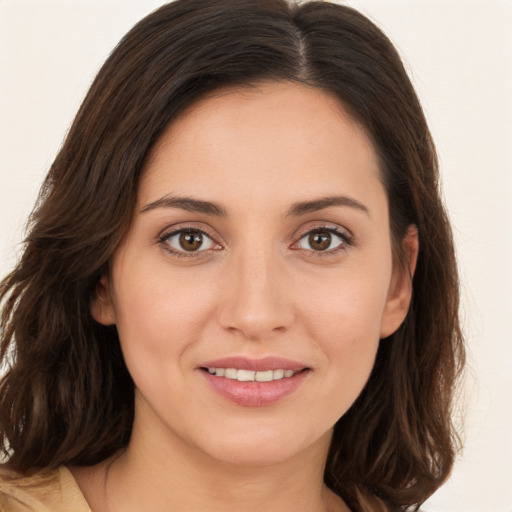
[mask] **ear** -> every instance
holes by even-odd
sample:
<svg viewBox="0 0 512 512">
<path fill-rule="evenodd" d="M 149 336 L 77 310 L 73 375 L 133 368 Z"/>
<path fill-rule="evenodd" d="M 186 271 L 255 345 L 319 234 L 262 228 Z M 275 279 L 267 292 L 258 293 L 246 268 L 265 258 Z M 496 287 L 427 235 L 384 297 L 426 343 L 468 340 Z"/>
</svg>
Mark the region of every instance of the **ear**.
<svg viewBox="0 0 512 512">
<path fill-rule="evenodd" d="M 107 276 L 103 276 L 98 283 L 96 291 L 96 295 L 92 301 L 91 306 L 91 313 L 94 319 L 99 323 L 103 325 L 112 325 L 116 324 L 116 320 L 114 308 L 111 296 L 109 279 Z"/>
<path fill-rule="evenodd" d="M 415 271 L 419 248 L 418 230 L 416 226 L 410 225 L 407 232 L 402 242 L 403 251 L 405 256 L 404 265 L 396 265 L 393 274 L 386 304 L 381 321 L 381 328 L 380 335 L 381 339 L 389 336 L 397 330 L 406 318 L 412 297 L 413 287 L 413 276 Z"/>
</svg>

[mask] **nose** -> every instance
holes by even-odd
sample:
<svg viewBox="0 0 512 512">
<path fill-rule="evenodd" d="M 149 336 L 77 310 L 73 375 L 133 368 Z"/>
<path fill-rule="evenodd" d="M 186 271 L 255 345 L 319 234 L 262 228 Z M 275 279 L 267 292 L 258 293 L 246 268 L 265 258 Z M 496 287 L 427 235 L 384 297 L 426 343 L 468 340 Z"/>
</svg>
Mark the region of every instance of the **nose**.
<svg viewBox="0 0 512 512">
<path fill-rule="evenodd" d="M 259 250 L 250 254 L 246 252 L 231 260 L 225 281 L 223 285 L 223 298 L 218 315 L 218 319 L 223 329 L 249 340 L 258 341 L 264 341 L 287 331 L 294 322 L 294 310 L 288 288 L 286 284 L 286 273 L 271 251 Z"/>
</svg>

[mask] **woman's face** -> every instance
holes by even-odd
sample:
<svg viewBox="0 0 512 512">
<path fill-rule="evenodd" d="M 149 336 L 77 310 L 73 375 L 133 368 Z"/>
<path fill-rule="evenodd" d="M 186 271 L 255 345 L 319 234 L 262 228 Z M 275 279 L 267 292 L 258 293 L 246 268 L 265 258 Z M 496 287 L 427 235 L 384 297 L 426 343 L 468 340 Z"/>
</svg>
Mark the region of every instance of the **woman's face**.
<svg viewBox="0 0 512 512">
<path fill-rule="evenodd" d="M 112 259 L 111 274 L 103 282 L 92 312 L 98 321 L 117 326 L 126 363 L 136 385 L 136 414 L 134 436 L 144 432 L 220 460 L 245 464 L 266 464 L 286 460 L 317 446 L 327 449 L 333 426 L 359 395 L 372 369 L 380 339 L 394 332 L 405 317 L 410 297 L 410 281 L 393 273 L 387 197 L 379 176 L 376 154 L 364 131 L 344 111 L 338 102 L 323 91 L 296 84 L 266 83 L 253 88 L 224 89 L 191 106 L 166 130 L 149 158 L 140 185 L 137 208 L 130 231 Z"/>
</svg>

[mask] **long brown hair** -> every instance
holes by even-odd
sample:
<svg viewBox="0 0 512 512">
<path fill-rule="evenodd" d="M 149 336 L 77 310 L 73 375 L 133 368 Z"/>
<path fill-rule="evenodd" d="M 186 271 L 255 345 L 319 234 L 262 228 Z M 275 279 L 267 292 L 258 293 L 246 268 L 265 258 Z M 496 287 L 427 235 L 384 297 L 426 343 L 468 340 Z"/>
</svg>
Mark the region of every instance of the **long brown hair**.
<svg viewBox="0 0 512 512">
<path fill-rule="evenodd" d="M 337 422 L 325 472 L 325 482 L 355 510 L 414 510 L 446 480 L 453 463 L 456 439 L 450 417 L 454 383 L 465 359 L 458 317 L 458 277 L 450 226 L 439 195 L 436 153 L 421 107 L 394 46 L 376 26 L 356 10 L 327 2 L 308 2 L 297 5 L 281 0 L 179 0 L 162 7 L 138 23 L 121 41 L 98 74 L 46 178 L 30 222 L 23 254 L 16 268 L 1 283 L 2 308 L 0 357 L 9 368 L 0 383 L 0 442 L 12 468 L 22 472 L 65 464 L 92 465 L 105 459 L 129 443 L 134 411 L 134 387 L 124 363 L 115 327 L 106 327 L 94 322 L 89 308 L 100 277 L 107 271 L 109 260 L 127 231 L 134 210 L 139 178 L 147 155 L 164 130 L 180 111 L 203 95 L 222 86 L 253 84 L 261 80 L 298 81 L 332 92 L 367 131 L 380 158 L 381 177 L 388 194 L 395 262 L 401 262 L 401 241 L 410 225 L 418 226 L 420 251 L 413 283 L 413 299 L 407 319 L 396 333 L 381 342 L 376 363 L 365 389 L 347 413 Z"/>
</svg>

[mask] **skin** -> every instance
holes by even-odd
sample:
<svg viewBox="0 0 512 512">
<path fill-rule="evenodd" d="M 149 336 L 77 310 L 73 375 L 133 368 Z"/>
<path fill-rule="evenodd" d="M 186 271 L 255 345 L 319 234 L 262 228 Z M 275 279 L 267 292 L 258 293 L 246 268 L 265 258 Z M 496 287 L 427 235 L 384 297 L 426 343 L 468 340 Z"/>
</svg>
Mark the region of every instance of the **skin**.
<svg viewBox="0 0 512 512">
<path fill-rule="evenodd" d="M 404 242 L 409 268 L 399 271 L 393 268 L 387 196 L 380 180 L 375 150 L 362 128 L 350 118 L 336 99 L 318 89 L 292 83 L 263 83 L 250 88 L 220 90 L 191 106 L 167 129 L 150 155 L 140 185 L 137 208 L 129 233 L 113 257 L 110 276 L 103 277 L 91 312 L 99 323 L 117 325 L 125 359 L 136 386 L 136 412 L 132 439 L 126 451 L 96 467 L 71 469 L 94 512 L 143 510 L 172 511 L 345 511 L 349 509 L 323 485 L 323 472 L 334 423 L 343 415 L 361 392 L 373 367 L 379 342 L 397 329 L 406 316 L 411 296 L 411 280 L 418 248 L 416 232 L 411 228 Z M 272 405 L 248 408 L 231 402 L 209 388 L 199 367 L 204 361 L 235 355 L 257 358 L 272 355 L 299 361 L 309 367 L 306 378 L 293 393 Z M 157 203 L 168 197 L 185 197 L 214 203 L 225 211 L 223 216 Z M 182 228 L 199 229 L 207 234 L 198 251 L 185 252 L 179 244 L 179 235 L 163 238 Z M 290 213 L 295 204 L 333 196 L 346 198 L 338 203 Z M 312 231 L 331 239 L 328 249 L 317 250 L 309 236 Z M 338 229 L 340 236 L 325 229 Z"/>
</svg>

